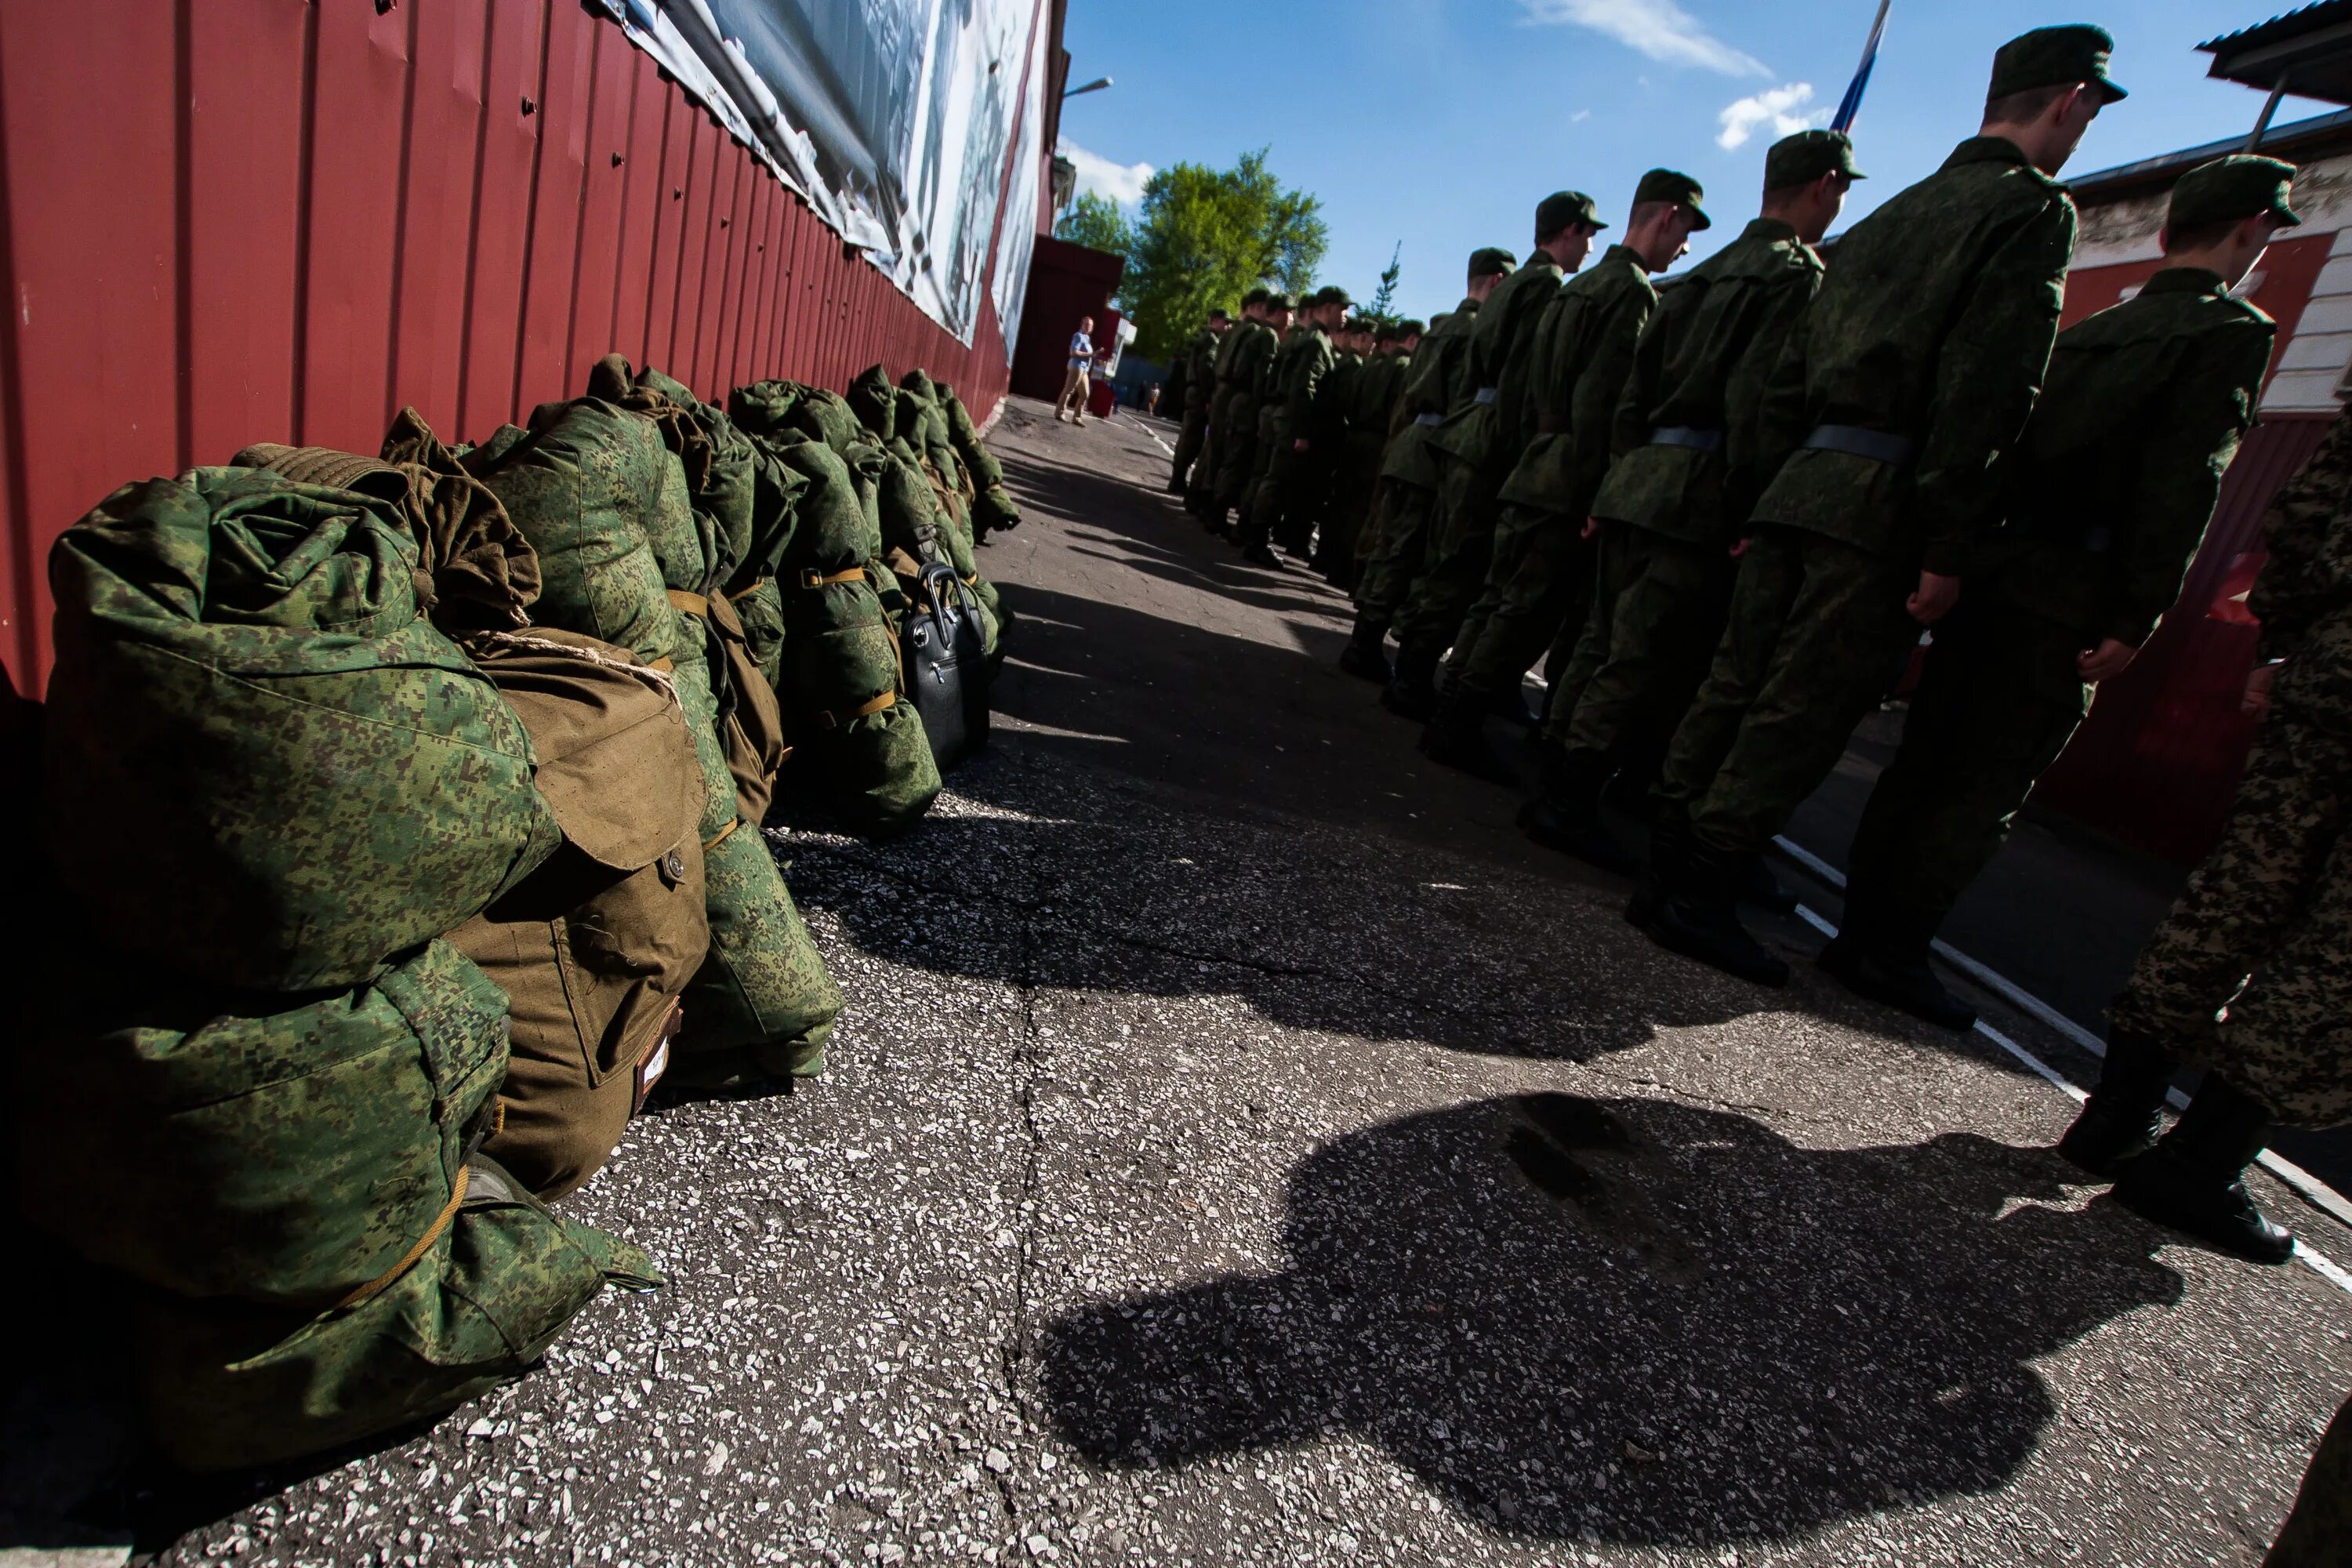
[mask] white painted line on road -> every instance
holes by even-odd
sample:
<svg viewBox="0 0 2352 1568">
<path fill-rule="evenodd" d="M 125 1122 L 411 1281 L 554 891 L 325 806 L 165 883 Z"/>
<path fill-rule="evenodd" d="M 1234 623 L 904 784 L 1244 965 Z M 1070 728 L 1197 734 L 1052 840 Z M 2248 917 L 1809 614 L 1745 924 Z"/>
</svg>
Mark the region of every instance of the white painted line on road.
<svg viewBox="0 0 2352 1568">
<path fill-rule="evenodd" d="M 1147 436 L 1165 454 L 1172 458 L 1174 450 L 1156 432 L 1130 416 L 1127 416 L 1124 421 Z"/>
<path fill-rule="evenodd" d="M 2295 1165 L 2265 1151 L 2259 1163 L 2306 1201 L 2342 1221 L 2352 1209 L 2335 1191 Z M 2087 1100 L 2087 1093 L 2002 1032 L 1979 1019 L 1973 1028 L 2078 1104 Z M 2297 1239 L 2294 1244 L 2294 1255 L 2326 1280 L 2352 1294 L 2352 1274 Z M 1842 874 L 1782 837 L 1775 841 L 1793 857 L 1842 890 L 1845 881 Z M 1795 911 L 1803 921 L 1826 936 L 1835 938 L 1839 928 L 1801 901 Z M 2090 1047 L 2104 1057 L 2104 1044 L 2092 1039 Z M 2173 1100 L 2186 1103 L 2177 1090 Z"/>
<path fill-rule="evenodd" d="M 1937 940 L 1932 949 L 1958 970 L 2102 1060 L 2105 1054 L 2105 1040 L 1977 960 Z M 2352 1201 L 2293 1162 L 2267 1149 L 2259 1158 L 2260 1165 L 2308 1203 L 2344 1225 L 2352 1226 Z M 1847 879 L 1839 869 L 1782 835 L 1775 838 L 1776 846 L 1816 877 L 1843 892 Z M 2176 1109 L 2185 1109 L 2189 1098 L 2176 1088 L 2168 1092 L 2168 1102 Z"/>
</svg>

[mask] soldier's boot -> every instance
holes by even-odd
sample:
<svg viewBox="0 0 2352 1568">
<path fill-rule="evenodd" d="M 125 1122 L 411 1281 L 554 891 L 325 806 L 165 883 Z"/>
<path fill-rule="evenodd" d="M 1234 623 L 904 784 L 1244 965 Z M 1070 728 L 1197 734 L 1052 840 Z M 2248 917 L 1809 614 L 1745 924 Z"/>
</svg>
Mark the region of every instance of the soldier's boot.
<svg viewBox="0 0 2352 1568">
<path fill-rule="evenodd" d="M 1735 894 L 1739 902 L 1780 913 L 1793 912 L 1800 901 L 1798 894 L 1780 880 L 1763 854 L 1759 852 L 1744 858 L 1735 878 Z"/>
<path fill-rule="evenodd" d="M 1339 656 L 1339 665 L 1343 671 L 1358 678 L 1385 685 L 1393 673 L 1384 649 L 1388 623 L 1367 615 L 1360 615 L 1356 619 L 1350 640 Z"/>
<path fill-rule="evenodd" d="M 1442 648 L 1401 646 L 1390 681 L 1384 689 L 1381 701 L 1385 708 L 1402 717 L 1424 724 L 1436 713 L 1438 702 L 1434 681 Z"/>
<path fill-rule="evenodd" d="M 1687 815 L 1680 806 L 1657 802 L 1653 809 L 1647 859 L 1623 913 L 1627 921 L 1646 933 L 1663 909 L 1668 889 L 1682 874 L 1691 844 Z"/>
<path fill-rule="evenodd" d="M 2283 1264 L 2293 1255 L 2294 1237 L 2263 1215 L 2242 1184 L 2242 1170 L 2261 1153 L 2271 1120 L 2265 1107 L 2216 1075 L 2209 1074 L 2174 1128 L 2147 1152 L 2116 1165 L 2113 1192 L 2117 1202 L 2143 1217 L 2184 1233 L 2225 1254 L 2260 1264 Z"/>
<path fill-rule="evenodd" d="M 1517 784 L 1518 773 L 1487 745 L 1484 729 L 1491 705 L 1488 694 L 1467 688 L 1458 680 L 1442 700 L 1423 731 L 1417 749 L 1432 760 L 1496 784 Z"/>
<path fill-rule="evenodd" d="M 1246 513 L 1230 537 L 1240 550 L 1244 562 L 1260 567 L 1279 569 L 1281 563 L 1269 547 L 1265 529 Z"/>
<path fill-rule="evenodd" d="M 1539 789 L 1518 812 L 1517 825 L 1528 837 L 1541 846 L 1570 856 L 1608 872 L 1628 875 L 1636 869 L 1635 858 L 1609 828 L 1601 815 L 1601 799 L 1612 770 L 1607 755 L 1598 751 L 1554 747 L 1547 749 Z M 1628 919 L 1634 919 L 1633 908 L 1628 905 Z"/>
<path fill-rule="evenodd" d="M 2077 1118 L 2056 1144 L 2056 1152 L 2084 1172 L 2102 1180 L 2112 1179 L 2118 1163 L 2151 1150 L 2162 1131 L 2160 1112 L 2181 1061 L 2155 1039 L 2134 1030 L 2111 1029 L 2100 1079 Z"/>
<path fill-rule="evenodd" d="M 1544 718 L 1526 702 L 1519 683 L 1516 683 L 1496 691 L 1492 697 L 1489 710 L 1491 714 L 1525 731 L 1531 733 L 1540 731 Z"/>
<path fill-rule="evenodd" d="M 1732 889 L 1737 858 L 1694 840 L 1684 853 L 1677 873 L 1665 886 L 1665 897 L 1646 931 L 1661 945 L 1740 978 L 1772 987 L 1784 986 L 1790 976 L 1788 964 L 1763 946 L 1739 921 Z"/>
<path fill-rule="evenodd" d="M 1951 993 L 1934 973 L 1928 960 L 1936 922 L 1913 911 L 1878 907 L 1850 896 L 1843 929 L 1820 955 L 1817 964 L 1852 993 L 1890 1006 L 1942 1028 L 1963 1032 L 1974 1026 L 1978 1011 Z"/>
</svg>

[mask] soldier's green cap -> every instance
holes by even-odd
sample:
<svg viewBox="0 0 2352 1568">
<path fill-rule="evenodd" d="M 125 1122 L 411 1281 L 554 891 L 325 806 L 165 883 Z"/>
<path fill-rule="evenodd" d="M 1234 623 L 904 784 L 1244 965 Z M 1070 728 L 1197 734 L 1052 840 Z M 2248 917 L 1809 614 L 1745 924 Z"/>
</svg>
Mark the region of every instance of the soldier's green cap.
<svg viewBox="0 0 2352 1568">
<path fill-rule="evenodd" d="M 1711 228 L 1711 220 L 1699 205 L 1704 197 L 1703 187 L 1694 178 L 1676 171 L 1658 167 L 1646 173 L 1638 184 L 1635 198 L 1636 205 L 1654 203 L 1677 204 L 1686 207 L 1694 216 L 1694 232 Z"/>
<path fill-rule="evenodd" d="M 2108 77 L 2108 66 L 2114 44 L 2111 35 L 2098 26 L 2079 24 L 2039 27 L 2008 42 L 1997 51 L 1987 97 L 1989 102 L 2040 88 L 2085 82 L 2097 86 L 2109 104 L 2126 98 L 2127 92 Z"/>
<path fill-rule="evenodd" d="M 1610 226 L 1600 217 L 1596 203 L 1590 195 L 1576 191 L 1560 191 L 1545 197 L 1537 207 L 1535 231 L 1538 242 L 1561 232 L 1572 224 L 1580 224 L 1597 230 Z"/>
<path fill-rule="evenodd" d="M 1764 188 L 1769 192 L 1807 184 L 1829 174 L 1841 174 L 1854 181 L 1867 177 L 1854 165 L 1851 139 L 1843 132 L 1822 129 L 1808 129 L 1780 140 L 1768 151 Z"/>
<path fill-rule="evenodd" d="M 2215 159 L 2186 173 L 2176 184 L 2170 196 L 2168 225 L 2176 230 L 2233 221 L 2265 214 L 2274 216 L 2285 226 L 2297 226 L 2303 221 L 2291 206 L 2292 180 L 2297 169 L 2293 163 L 2260 155 L 2234 154 Z"/>
<path fill-rule="evenodd" d="M 1261 285 L 1249 289 L 1243 297 L 1244 309 L 1255 304 L 1265 304 L 1270 300 L 1272 291 Z"/>
<path fill-rule="evenodd" d="M 1333 303 L 1352 306 L 1353 302 L 1347 291 L 1338 285 L 1327 285 L 1314 291 L 1306 301 L 1307 308 L 1318 308 Z"/>
<path fill-rule="evenodd" d="M 1400 340 L 1417 336 L 1425 335 L 1426 326 L 1421 320 L 1409 318 L 1396 324 L 1395 331 L 1397 336 Z"/>
<path fill-rule="evenodd" d="M 1507 249 L 1489 247 L 1474 251 L 1469 259 L 1467 276 L 1472 279 L 1507 274 L 1517 266 L 1517 258 Z"/>
<path fill-rule="evenodd" d="M 1296 310 L 1299 305 L 1297 298 L 1286 290 L 1276 289 L 1266 290 L 1265 302 L 1268 309 L 1276 310 Z"/>
</svg>

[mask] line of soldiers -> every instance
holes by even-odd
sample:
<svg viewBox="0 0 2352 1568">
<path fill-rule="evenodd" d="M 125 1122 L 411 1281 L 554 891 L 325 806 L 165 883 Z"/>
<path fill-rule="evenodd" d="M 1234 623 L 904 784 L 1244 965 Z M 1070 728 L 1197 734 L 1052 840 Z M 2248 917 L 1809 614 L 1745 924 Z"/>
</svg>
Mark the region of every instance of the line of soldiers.
<svg viewBox="0 0 2352 1568">
<path fill-rule="evenodd" d="M 1181 365 L 1185 401 L 1169 488 L 1212 531 L 1235 543 L 1253 564 L 1276 567 L 1276 544 L 1343 589 L 1353 583 L 1397 409 L 1425 329 L 1418 320 L 1375 323 L 1350 319 L 1353 304 L 1346 290 L 1332 285 L 1297 300 L 1283 290 L 1257 287 L 1244 296 L 1238 325 L 1218 309 L 1192 340 Z"/>
<path fill-rule="evenodd" d="M 1425 755 L 1510 785 L 1520 776 L 1488 743 L 1488 720 L 1511 719 L 1540 736 L 1540 781 L 1519 822 L 1536 842 L 1639 879 L 1626 915 L 1658 943 L 1756 983 L 1784 985 L 1790 967 L 1745 928 L 1740 904 L 1793 905 L 1761 858 L 1931 626 L 1935 632 L 1898 755 L 1876 784 L 1855 837 L 1843 927 L 1819 963 L 1847 988 L 1956 1030 L 1976 1018 L 1929 968 L 1934 936 L 2082 719 L 2097 683 L 2122 672 L 2178 594 L 2257 403 L 2276 329 L 2234 294 L 2278 229 L 2295 225 L 2289 163 L 2227 156 L 2184 174 L 2171 195 L 2160 268 L 2129 300 L 2058 332 L 2077 213 L 2056 177 L 2098 112 L 2126 95 L 2109 78 L 2110 36 L 2077 25 L 2030 31 L 1997 51 L 1980 132 L 1822 252 L 1858 170 L 1845 135 L 1807 130 L 1769 150 L 1761 212 L 1732 244 L 1676 279 L 1653 283 L 1709 222 L 1697 182 L 1666 168 L 1643 175 L 1622 237 L 1583 266 L 1606 225 L 1590 195 L 1559 192 L 1537 206 L 1534 253 L 1475 252 L 1463 302 L 1425 334 L 1391 413 L 1343 669 L 1382 684 L 1385 706 L 1421 723 Z M 2139 1209 L 2248 1258 L 2283 1259 L 2288 1245 L 2238 1183 L 2273 1115 L 2304 1108 L 2247 1095 L 2182 1122 L 2166 1159 L 2143 1158 L 2156 1106 L 2189 1045 L 2132 1046 L 2158 1033 L 2126 997 L 2117 1087 L 2067 1152 Z M 1216 395 L 1204 409 L 1216 477 L 1192 467 L 1194 509 L 1214 526 L 1245 499 L 1240 538 L 1264 564 L 1265 529 L 1299 529 L 1282 458 L 1309 405 L 1263 414 L 1254 368 L 1276 353 L 1264 304 L 1218 345 Z M 1649 825 L 1643 867 L 1603 817 L 1603 795 Z M 2317 1072 L 2352 1089 L 2352 1043 L 2336 1037 Z M 1540 660 L 1549 687 L 1545 714 L 1524 711 L 1521 682 Z"/>
</svg>

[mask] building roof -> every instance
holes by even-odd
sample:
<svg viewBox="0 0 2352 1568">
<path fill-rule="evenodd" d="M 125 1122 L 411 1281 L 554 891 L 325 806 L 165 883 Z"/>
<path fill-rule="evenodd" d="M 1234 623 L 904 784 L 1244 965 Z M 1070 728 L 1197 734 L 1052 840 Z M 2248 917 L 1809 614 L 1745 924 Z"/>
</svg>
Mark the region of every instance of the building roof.
<svg viewBox="0 0 2352 1568">
<path fill-rule="evenodd" d="M 2278 89 L 2283 80 L 2293 94 L 2352 105 L 2352 0 L 2319 0 L 2266 22 L 2198 45 L 2198 48 L 2215 57 L 2208 75 L 2265 89 Z"/>
<path fill-rule="evenodd" d="M 2129 196 L 2150 188 L 2167 186 L 2183 172 L 2219 156 L 2245 151 L 2245 137 L 2233 137 L 2072 178 L 2065 183 L 2079 205 L 2095 205 Z M 2336 152 L 2352 151 L 2352 109 L 2347 109 L 2274 127 L 2265 134 L 2259 149 L 2263 153 L 2293 161 L 2306 161 Z M 2326 0 L 2329 5 L 2342 5 L 2352 14 L 2352 0 Z"/>
</svg>

